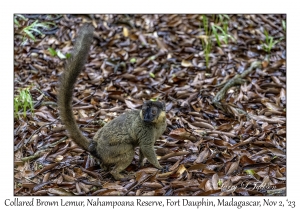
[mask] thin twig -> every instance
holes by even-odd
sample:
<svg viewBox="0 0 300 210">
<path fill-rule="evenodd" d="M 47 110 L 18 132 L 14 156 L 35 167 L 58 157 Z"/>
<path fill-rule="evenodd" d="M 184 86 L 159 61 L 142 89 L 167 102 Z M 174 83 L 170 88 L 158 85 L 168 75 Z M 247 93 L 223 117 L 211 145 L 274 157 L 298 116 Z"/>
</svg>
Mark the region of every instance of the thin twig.
<svg viewBox="0 0 300 210">
<path fill-rule="evenodd" d="M 63 138 L 51 144 L 49 144 L 40 148 L 39 150 L 32 155 L 27 157 L 22 158 L 20 159 L 24 162 L 32 160 L 37 158 L 41 156 L 41 154 L 47 150 L 48 149 L 54 147 L 60 143 L 66 140 L 67 138 L 68 137 L 63 137 Z"/>
</svg>

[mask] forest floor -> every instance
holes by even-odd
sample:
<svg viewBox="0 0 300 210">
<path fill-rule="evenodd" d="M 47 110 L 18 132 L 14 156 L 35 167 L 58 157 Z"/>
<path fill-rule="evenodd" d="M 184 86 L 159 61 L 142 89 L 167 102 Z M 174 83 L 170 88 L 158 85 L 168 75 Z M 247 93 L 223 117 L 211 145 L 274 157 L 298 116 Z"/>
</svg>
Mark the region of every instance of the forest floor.
<svg viewBox="0 0 300 210">
<path fill-rule="evenodd" d="M 14 32 L 14 86 L 15 108 L 14 133 L 14 194 L 19 196 L 24 195 L 236 195 L 286 195 L 286 15 L 200 15 L 196 14 L 184 15 L 109 15 L 100 15 L 20 15 L 15 17 Z M 83 22 L 91 22 L 95 28 L 94 38 L 87 63 L 79 78 L 74 91 L 73 108 L 77 122 L 85 136 L 90 138 L 107 122 L 129 109 L 139 109 L 144 100 L 164 100 L 166 104 L 167 118 L 167 128 L 162 137 L 156 141 L 155 146 L 157 157 L 161 165 L 167 167 L 168 171 L 159 171 L 148 162 L 142 168 L 138 167 L 138 148 L 132 162 L 123 173 L 134 174 L 135 178 L 125 181 L 115 181 L 111 174 L 101 168 L 95 158 L 79 147 L 68 137 L 65 129 L 59 118 L 57 104 L 58 79 L 64 68 L 65 61 L 70 55 L 77 32 Z M 239 80 L 225 89 L 230 80 L 238 76 Z"/>
</svg>

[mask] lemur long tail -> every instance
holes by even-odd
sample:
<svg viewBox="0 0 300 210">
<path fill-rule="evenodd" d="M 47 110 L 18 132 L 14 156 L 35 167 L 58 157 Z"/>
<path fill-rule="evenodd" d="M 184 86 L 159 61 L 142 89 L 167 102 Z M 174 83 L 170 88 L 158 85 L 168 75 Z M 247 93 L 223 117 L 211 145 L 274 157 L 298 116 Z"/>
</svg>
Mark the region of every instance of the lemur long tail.
<svg viewBox="0 0 300 210">
<path fill-rule="evenodd" d="M 72 103 L 73 91 L 77 78 L 82 70 L 87 59 L 92 41 L 93 37 L 93 33 L 94 29 L 92 25 L 84 24 L 78 33 L 71 58 L 66 63 L 65 69 L 60 78 L 60 86 L 58 96 L 58 108 L 60 112 L 60 116 L 62 121 L 65 125 L 70 137 L 80 146 L 85 150 L 89 151 L 89 145 L 91 140 L 83 136 L 82 132 L 79 129 L 75 120 L 72 110 Z"/>
</svg>

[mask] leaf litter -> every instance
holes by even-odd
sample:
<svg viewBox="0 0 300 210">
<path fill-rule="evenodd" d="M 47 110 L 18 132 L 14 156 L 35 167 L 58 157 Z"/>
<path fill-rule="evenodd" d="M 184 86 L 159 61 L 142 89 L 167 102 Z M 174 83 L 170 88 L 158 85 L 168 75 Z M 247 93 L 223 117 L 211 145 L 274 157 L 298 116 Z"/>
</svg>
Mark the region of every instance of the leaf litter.
<svg viewBox="0 0 300 210">
<path fill-rule="evenodd" d="M 285 195 L 286 185 L 286 30 L 282 23 L 286 21 L 286 16 L 270 14 L 266 15 L 202 15 L 198 14 L 150 15 L 106 15 L 24 15 L 27 20 L 19 20 L 19 26 L 15 25 L 14 42 L 14 92 L 16 97 L 19 89 L 28 87 L 34 101 L 34 111 L 32 115 L 28 110 L 25 116 L 14 121 L 14 195 L 25 195 L 219 195 Z M 74 91 L 73 109 L 77 122 L 85 136 L 92 138 L 99 128 L 128 109 L 139 109 L 145 99 L 158 99 L 166 101 L 167 113 L 167 129 L 164 134 L 154 145 L 160 163 L 168 170 L 159 172 L 147 161 L 142 169 L 138 167 L 138 149 L 132 162 L 124 172 L 133 178 L 127 181 L 115 181 L 109 173 L 101 169 L 97 160 L 66 137 L 67 133 L 60 121 L 56 105 L 57 89 L 58 80 L 78 29 L 83 22 L 91 22 L 95 28 L 93 44 L 85 70 L 80 76 Z M 24 35 L 21 29 L 37 21 L 42 22 L 47 19 L 57 26 L 37 34 L 33 33 L 35 41 Z M 246 72 L 254 62 L 261 62 L 242 78 L 229 87 L 220 98 L 216 98 L 231 79 Z M 203 19 L 208 20 L 208 25 L 203 25 Z"/>
</svg>

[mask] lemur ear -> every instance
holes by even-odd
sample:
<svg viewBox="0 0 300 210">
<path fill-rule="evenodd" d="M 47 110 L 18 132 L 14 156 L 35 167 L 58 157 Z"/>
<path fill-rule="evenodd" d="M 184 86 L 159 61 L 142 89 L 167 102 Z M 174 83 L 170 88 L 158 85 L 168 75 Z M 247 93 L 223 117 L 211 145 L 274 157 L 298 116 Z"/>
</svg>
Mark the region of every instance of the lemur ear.
<svg viewBox="0 0 300 210">
<path fill-rule="evenodd" d="M 161 105 L 162 110 L 165 111 L 166 111 L 166 106 L 165 101 L 158 101 Z"/>
</svg>

